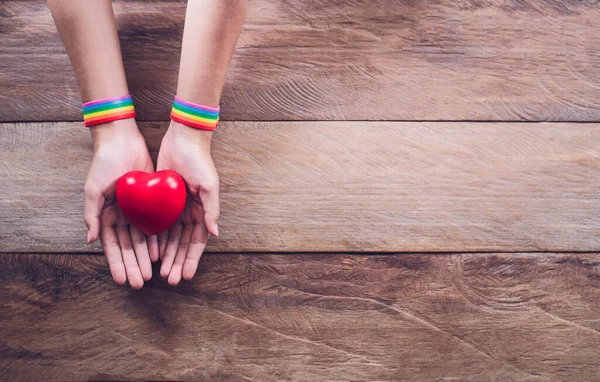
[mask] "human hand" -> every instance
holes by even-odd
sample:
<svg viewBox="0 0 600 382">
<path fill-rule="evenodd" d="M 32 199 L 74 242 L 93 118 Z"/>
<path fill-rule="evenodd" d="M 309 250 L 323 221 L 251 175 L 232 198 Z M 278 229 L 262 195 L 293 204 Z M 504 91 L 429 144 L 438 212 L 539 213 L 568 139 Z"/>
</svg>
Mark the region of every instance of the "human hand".
<svg viewBox="0 0 600 382">
<path fill-rule="evenodd" d="M 159 234 L 158 238 L 160 258 L 162 259 L 161 276 L 168 279 L 168 283 L 173 286 L 178 284 L 182 277 L 187 280 L 192 279 L 197 269 L 200 258 L 206 246 L 209 235 L 218 236 L 219 198 L 219 179 L 210 154 L 210 146 L 213 132 L 191 128 L 173 121 L 162 141 L 158 157 L 157 166 L 158 171 L 168 169 L 178 172 L 186 182 L 188 195 L 185 208 L 179 219 L 172 225 L 168 231 Z"/>
<path fill-rule="evenodd" d="M 114 281 L 121 286 L 128 280 L 132 288 L 139 289 L 152 277 L 151 261 L 157 261 L 159 257 L 157 235 L 147 236 L 132 225 L 125 219 L 116 201 L 116 183 L 123 174 L 133 170 L 153 172 L 154 168 L 143 137 L 139 131 L 134 119 L 123 119 L 91 127 L 94 144 L 94 156 L 89 170 L 84 189 L 85 200 L 84 205 L 84 216 L 88 231 L 88 243 L 94 242 L 99 236 Z"/>
</svg>

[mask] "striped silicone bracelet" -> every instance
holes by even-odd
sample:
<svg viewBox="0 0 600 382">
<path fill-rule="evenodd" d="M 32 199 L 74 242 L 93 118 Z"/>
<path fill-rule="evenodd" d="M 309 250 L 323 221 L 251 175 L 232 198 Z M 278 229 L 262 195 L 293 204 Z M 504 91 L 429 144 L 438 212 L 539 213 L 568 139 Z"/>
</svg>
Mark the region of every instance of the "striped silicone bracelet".
<svg viewBox="0 0 600 382">
<path fill-rule="evenodd" d="M 136 116 L 132 98 L 129 94 L 124 96 L 109 98 L 95 101 L 87 102 L 82 105 L 83 110 L 84 124 L 87 127 L 122 119 L 132 118 Z"/>
<path fill-rule="evenodd" d="M 209 107 L 185 101 L 180 98 L 175 96 L 171 114 L 171 119 L 175 121 L 194 128 L 213 131 L 218 127 L 220 107 Z"/>
</svg>

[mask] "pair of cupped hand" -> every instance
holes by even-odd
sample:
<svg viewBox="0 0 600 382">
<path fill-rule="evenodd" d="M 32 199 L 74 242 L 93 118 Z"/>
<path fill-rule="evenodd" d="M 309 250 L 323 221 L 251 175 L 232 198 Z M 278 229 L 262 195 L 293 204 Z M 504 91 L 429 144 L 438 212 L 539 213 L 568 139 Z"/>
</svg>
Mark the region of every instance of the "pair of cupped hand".
<svg viewBox="0 0 600 382">
<path fill-rule="evenodd" d="M 146 235 L 126 220 L 116 202 L 116 184 L 120 177 L 127 172 L 136 170 L 150 172 L 155 170 L 144 139 L 133 119 L 125 119 L 91 128 L 94 141 L 94 155 L 84 188 L 84 216 L 88 231 L 88 242 L 94 242 L 99 237 L 115 283 L 122 285 L 129 281 L 131 288 L 140 289 L 152 276 L 152 263 L 162 259 L 160 274 L 171 285 L 176 285 L 183 279 L 190 280 L 196 272 L 200 258 L 206 246 L 209 235 L 218 236 L 219 198 L 219 179 L 210 154 L 212 132 L 195 129 L 173 122 L 163 138 L 158 155 L 156 170 L 173 170 L 180 174 L 187 186 L 186 205 L 180 217 L 168 230 L 156 235 Z"/>
</svg>

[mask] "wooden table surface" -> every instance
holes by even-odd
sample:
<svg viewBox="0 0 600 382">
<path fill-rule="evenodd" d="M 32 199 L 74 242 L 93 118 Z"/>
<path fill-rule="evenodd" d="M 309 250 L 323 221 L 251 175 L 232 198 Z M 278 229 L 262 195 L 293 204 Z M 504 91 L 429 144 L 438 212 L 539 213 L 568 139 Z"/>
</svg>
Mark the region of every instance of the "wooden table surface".
<svg viewBox="0 0 600 382">
<path fill-rule="evenodd" d="M 252 0 L 223 94 L 223 121 L 215 136 L 213 154 L 221 179 L 221 237 L 210 242 L 195 279 L 172 289 L 157 275 L 140 292 L 114 285 L 99 246 L 86 244 L 83 217 L 83 184 L 92 153 L 89 133 L 82 127 L 79 95 L 73 73 L 45 2 L 38 0 L 0 1 L 0 380 L 225 380 L 600 381 L 600 27 L 600 7 L 597 1 L 501 0 L 468 1 L 354 0 Z M 154 157 L 166 128 L 176 78 L 185 3 L 177 0 L 115 1 L 125 66 L 143 133 Z"/>
</svg>

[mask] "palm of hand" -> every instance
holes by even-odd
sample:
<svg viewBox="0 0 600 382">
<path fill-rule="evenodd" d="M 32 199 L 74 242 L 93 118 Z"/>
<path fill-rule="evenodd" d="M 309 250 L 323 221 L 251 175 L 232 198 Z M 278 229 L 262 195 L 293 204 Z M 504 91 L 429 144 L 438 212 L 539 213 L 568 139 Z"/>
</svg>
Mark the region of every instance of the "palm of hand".
<svg viewBox="0 0 600 382">
<path fill-rule="evenodd" d="M 121 145 L 115 144 L 107 152 L 101 151 L 96 153 L 93 158 L 86 182 L 86 186 L 95 188 L 100 190 L 107 201 L 115 202 L 115 192 L 118 179 L 124 174 L 130 171 L 138 170 L 152 172 L 154 167 L 145 145 L 139 148 L 128 146 L 118 147 Z"/>
<path fill-rule="evenodd" d="M 92 242 L 99 236 L 115 282 L 121 285 L 128 279 L 133 288 L 138 289 L 142 287 L 145 280 L 149 280 L 152 276 L 151 261 L 158 260 L 158 245 L 156 236 L 147 236 L 129 224 L 121 212 L 116 201 L 116 184 L 119 178 L 127 172 L 134 170 L 153 172 L 153 165 L 141 135 L 135 143 L 130 140 L 121 142 L 116 138 L 107 149 L 100 149 L 95 154 L 85 183 L 85 214 L 86 222 L 89 228 L 88 241 Z"/>
<path fill-rule="evenodd" d="M 210 136 L 208 141 L 189 138 L 186 134 L 198 134 L 184 126 L 183 134 L 175 132 L 170 128 L 163 139 L 159 153 L 157 165 L 157 171 L 168 169 L 178 172 L 186 182 L 187 192 L 187 201 L 183 213 L 176 223 L 158 237 L 160 258 L 162 259 L 161 276 L 166 277 L 170 285 L 177 285 L 182 277 L 187 280 L 191 279 L 196 272 L 200 258 L 207 244 L 209 234 L 218 235 L 217 221 L 219 213 L 218 188 L 218 177 L 210 153 Z"/>
</svg>

